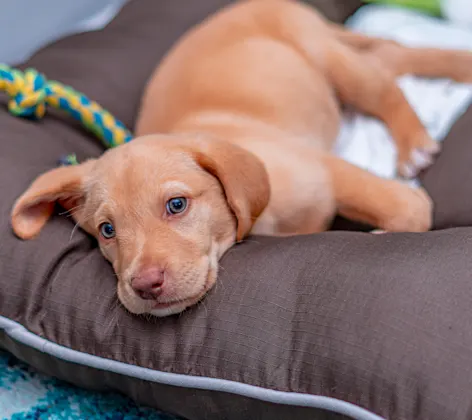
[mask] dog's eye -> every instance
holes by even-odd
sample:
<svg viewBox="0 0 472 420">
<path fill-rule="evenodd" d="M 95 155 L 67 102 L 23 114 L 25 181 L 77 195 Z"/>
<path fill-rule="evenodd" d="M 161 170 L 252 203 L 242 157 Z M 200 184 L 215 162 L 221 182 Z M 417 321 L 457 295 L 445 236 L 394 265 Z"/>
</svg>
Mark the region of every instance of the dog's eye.
<svg viewBox="0 0 472 420">
<path fill-rule="evenodd" d="M 177 197 L 169 200 L 166 205 L 166 209 L 169 214 L 176 214 L 181 213 L 186 209 L 187 205 L 187 199 L 183 197 Z"/>
<path fill-rule="evenodd" d="M 106 239 L 113 239 L 111 238 L 115 237 L 115 230 L 112 224 L 107 222 L 106 223 L 102 223 L 99 228 L 100 230 L 100 234 Z"/>
</svg>

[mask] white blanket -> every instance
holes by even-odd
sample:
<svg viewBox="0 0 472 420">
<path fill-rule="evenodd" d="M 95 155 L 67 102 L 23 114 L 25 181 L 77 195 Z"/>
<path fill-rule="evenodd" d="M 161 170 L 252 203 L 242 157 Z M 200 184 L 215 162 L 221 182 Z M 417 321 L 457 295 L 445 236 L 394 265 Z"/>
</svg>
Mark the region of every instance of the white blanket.
<svg viewBox="0 0 472 420">
<path fill-rule="evenodd" d="M 353 30 L 377 37 L 393 39 L 409 46 L 451 48 L 472 50 L 472 30 L 457 27 L 450 23 L 407 10 L 386 6 L 370 5 L 363 7 L 352 17 L 348 20 L 347 25 Z M 443 140 L 458 117 L 467 109 L 472 100 L 472 85 L 459 84 L 448 80 L 434 80 L 415 77 L 407 75 L 398 79 L 398 84 L 426 127 L 431 136 L 438 141 Z M 388 131 L 382 122 L 354 111 L 345 114 L 336 145 L 337 155 L 382 177 L 395 178 L 396 148 Z M 412 180 L 413 184 L 418 184 L 418 180 Z"/>
</svg>

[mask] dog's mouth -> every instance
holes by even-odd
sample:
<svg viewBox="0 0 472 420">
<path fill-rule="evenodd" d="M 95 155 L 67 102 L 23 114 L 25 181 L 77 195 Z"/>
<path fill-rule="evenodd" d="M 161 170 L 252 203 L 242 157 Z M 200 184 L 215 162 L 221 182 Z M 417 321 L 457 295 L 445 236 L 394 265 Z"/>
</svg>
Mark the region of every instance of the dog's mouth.
<svg viewBox="0 0 472 420">
<path fill-rule="evenodd" d="M 209 264 L 207 275 L 204 283 L 197 293 L 187 298 L 165 302 L 159 301 L 152 302 L 152 308 L 149 313 L 156 316 L 166 316 L 179 313 L 201 301 L 207 294 L 212 287 L 216 276 L 216 272 L 212 267 L 211 261 Z"/>
<path fill-rule="evenodd" d="M 157 301 L 153 303 L 152 308 L 153 310 L 158 309 L 165 309 L 170 308 L 177 305 L 180 306 L 185 305 L 186 307 L 192 305 L 197 302 L 205 296 L 208 291 L 204 286 L 201 291 L 197 294 L 191 297 L 167 302 L 161 302 Z"/>
<path fill-rule="evenodd" d="M 119 299 L 125 308 L 130 312 L 136 315 L 142 315 L 147 314 L 159 317 L 163 317 L 177 314 L 198 303 L 203 300 L 209 291 L 211 290 L 217 279 L 218 269 L 218 260 L 217 247 L 213 246 L 210 253 L 206 255 L 207 261 L 203 262 L 200 273 L 196 275 L 195 279 L 194 290 L 189 290 L 187 295 L 181 291 L 181 297 L 170 292 L 168 297 L 165 292 L 153 299 L 143 299 L 131 288 L 131 283 L 123 280 L 118 282 L 118 295 Z"/>
</svg>

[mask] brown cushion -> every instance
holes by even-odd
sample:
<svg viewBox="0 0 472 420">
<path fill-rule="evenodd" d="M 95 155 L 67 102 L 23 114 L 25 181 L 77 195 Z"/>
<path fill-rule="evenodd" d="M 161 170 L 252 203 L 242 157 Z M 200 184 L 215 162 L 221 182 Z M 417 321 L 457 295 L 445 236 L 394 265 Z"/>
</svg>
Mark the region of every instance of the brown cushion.
<svg viewBox="0 0 472 420">
<path fill-rule="evenodd" d="M 434 165 L 422 176 L 422 182 L 433 198 L 435 203 L 434 216 L 435 228 L 440 229 L 457 226 L 472 226 L 472 220 L 472 149 L 471 145 L 472 135 L 472 106 L 456 123 L 444 143 L 442 151 Z"/>
<path fill-rule="evenodd" d="M 76 151 L 80 158 L 101 153 L 99 143 L 70 121 L 52 114 L 39 123 L 16 119 L 0 109 L 0 294 L 0 345 L 43 371 L 92 389 L 116 389 L 146 404 L 193 419 L 372 419 L 377 415 L 391 419 L 463 420 L 470 416 L 472 376 L 472 326 L 470 275 L 472 271 L 472 228 L 460 228 L 421 234 L 370 235 L 356 232 L 336 232 L 285 239 L 254 237 L 235 247 L 223 258 L 221 274 L 217 286 L 202 303 L 179 316 L 150 320 L 130 315 L 117 303 L 115 277 L 97 248 L 95 241 L 78 229 L 71 238 L 72 221 L 57 215 L 35 241 L 21 242 L 11 232 L 8 215 L 13 202 L 36 175 L 54 166 L 59 155 Z M 222 0 L 174 1 L 135 0 L 103 31 L 70 37 L 41 51 L 27 64 L 90 95 L 132 128 L 144 82 L 170 45 L 183 31 L 226 2 Z M 453 130 L 436 165 L 423 177 L 437 205 L 436 226 L 470 225 L 472 216 L 472 198 L 468 185 L 472 151 L 467 136 L 472 119 L 470 111 Z"/>
<path fill-rule="evenodd" d="M 304 0 L 305 2 L 314 6 L 328 18 L 334 22 L 342 23 L 358 9 L 362 4 L 362 0 Z"/>
</svg>

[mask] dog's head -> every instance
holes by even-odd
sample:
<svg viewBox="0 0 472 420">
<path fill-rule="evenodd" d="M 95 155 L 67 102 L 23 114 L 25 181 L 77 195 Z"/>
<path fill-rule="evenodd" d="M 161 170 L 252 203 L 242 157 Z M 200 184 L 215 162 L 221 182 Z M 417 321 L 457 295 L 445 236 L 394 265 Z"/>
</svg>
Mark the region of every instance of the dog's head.
<svg viewBox="0 0 472 420">
<path fill-rule="evenodd" d="M 71 212 L 76 222 L 86 231 L 95 237 L 105 258 L 111 262 L 118 278 L 118 296 L 125 307 L 132 313 L 165 316 L 179 312 L 199 301 L 215 283 L 219 258 L 236 241 L 243 239 L 269 201 L 269 184 L 264 166 L 254 155 L 230 143 L 210 139 L 155 135 L 138 138 L 127 144 L 108 151 L 98 159 L 78 165 L 54 169 L 38 177 L 14 205 L 12 212 L 12 226 L 19 238 L 30 239 L 37 235 L 53 213 L 56 201 Z"/>
</svg>

